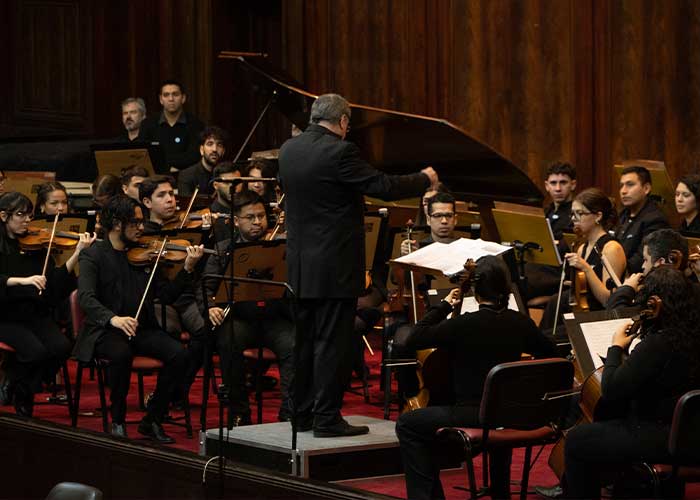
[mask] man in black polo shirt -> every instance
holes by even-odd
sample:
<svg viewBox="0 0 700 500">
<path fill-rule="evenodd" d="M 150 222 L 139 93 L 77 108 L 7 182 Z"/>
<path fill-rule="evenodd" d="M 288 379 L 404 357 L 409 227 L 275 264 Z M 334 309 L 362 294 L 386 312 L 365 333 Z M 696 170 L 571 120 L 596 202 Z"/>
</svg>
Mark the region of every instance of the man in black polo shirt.
<svg viewBox="0 0 700 500">
<path fill-rule="evenodd" d="M 162 148 L 165 156 L 166 171 L 156 173 L 167 173 L 171 167 L 178 170 L 183 169 L 197 162 L 200 157 L 199 148 L 199 136 L 205 125 L 192 114 L 184 111 L 183 107 L 186 101 L 186 95 L 184 87 L 181 83 L 175 80 L 166 80 L 161 84 L 159 98 L 160 103 L 163 107 L 161 113 L 157 116 L 147 118 L 142 124 L 139 138 L 145 142 L 158 142 Z"/>
<path fill-rule="evenodd" d="M 627 260 L 627 270 L 629 274 L 642 272 L 642 264 L 644 260 L 642 242 L 645 236 L 659 229 L 670 227 L 665 215 L 649 197 L 652 187 L 650 171 L 643 166 L 628 166 L 623 169 L 620 178 L 620 198 L 623 206 L 614 235 L 623 246 Z"/>
<path fill-rule="evenodd" d="M 178 194 L 181 196 L 191 196 L 197 187 L 199 188 L 199 194 L 209 195 L 213 193 L 213 187 L 211 183 L 212 175 L 214 169 L 223 158 L 226 150 L 227 135 L 225 131 L 218 127 L 206 127 L 200 135 L 200 145 L 199 149 L 201 156 L 201 160 L 189 167 L 181 171 L 178 177 Z"/>
</svg>

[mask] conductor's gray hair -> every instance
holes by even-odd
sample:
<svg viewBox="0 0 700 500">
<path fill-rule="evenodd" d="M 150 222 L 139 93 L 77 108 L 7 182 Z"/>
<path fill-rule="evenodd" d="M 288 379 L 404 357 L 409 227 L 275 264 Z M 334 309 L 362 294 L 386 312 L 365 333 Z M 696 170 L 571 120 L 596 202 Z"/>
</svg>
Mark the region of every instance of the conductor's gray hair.
<svg viewBox="0 0 700 500">
<path fill-rule="evenodd" d="M 348 102 L 341 96 L 337 94 L 322 94 L 312 104 L 310 116 L 310 123 L 317 124 L 322 121 L 327 121 L 331 123 L 339 123 L 343 114 L 350 118 L 351 112 Z"/>
</svg>

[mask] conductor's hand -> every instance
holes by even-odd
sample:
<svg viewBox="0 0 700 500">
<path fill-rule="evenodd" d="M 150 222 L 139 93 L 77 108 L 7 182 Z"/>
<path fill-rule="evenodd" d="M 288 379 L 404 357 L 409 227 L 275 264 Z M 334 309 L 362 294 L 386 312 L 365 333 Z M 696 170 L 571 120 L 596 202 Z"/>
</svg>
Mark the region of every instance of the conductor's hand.
<svg viewBox="0 0 700 500">
<path fill-rule="evenodd" d="M 189 273 L 193 272 L 195 266 L 204 254 L 204 247 L 202 244 L 197 246 L 191 246 L 187 247 L 187 256 L 184 265 L 184 269 Z"/>
<path fill-rule="evenodd" d="M 432 188 L 436 188 L 439 182 L 439 181 L 437 172 L 431 167 L 428 167 L 420 171 L 424 174 L 430 179 L 431 187 Z"/>
<path fill-rule="evenodd" d="M 216 326 L 220 326 L 223 322 L 224 318 L 224 310 L 219 307 L 210 307 L 209 310 L 209 319 L 212 325 Z"/>
<path fill-rule="evenodd" d="M 400 252 L 402 256 L 409 254 L 418 249 L 416 240 L 409 240 L 407 239 L 402 241 L 401 245 Z"/>
<path fill-rule="evenodd" d="M 640 281 L 643 275 L 642 273 L 634 273 L 625 279 L 623 286 L 629 286 L 635 290 L 636 291 L 638 291 L 640 286 Z"/>
<path fill-rule="evenodd" d="M 132 337 L 136 335 L 136 331 L 138 326 L 138 322 L 135 318 L 131 317 L 114 316 L 110 320 L 110 324 L 114 327 L 124 332 L 128 337 Z"/>
<path fill-rule="evenodd" d="M 444 300 L 448 303 L 453 307 L 454 307 L 459 303 L 462 301 L 462 296 L 460 288 L 456 288 L 451 290 Z"/>
</svg>

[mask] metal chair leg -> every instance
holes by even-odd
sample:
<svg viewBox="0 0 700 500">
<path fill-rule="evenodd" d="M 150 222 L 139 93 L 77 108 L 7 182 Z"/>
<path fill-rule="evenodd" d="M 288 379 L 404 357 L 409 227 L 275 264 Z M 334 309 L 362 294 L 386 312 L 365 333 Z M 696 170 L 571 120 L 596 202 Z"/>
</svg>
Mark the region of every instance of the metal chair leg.
<svg viewBox="0 0 700 500">
<path fill-rule="evenodd" d="M 79 360 L 78 362 L 76 376 L 75 393 L 73 405 L 73 412 L 71 422 L 72 427 L 77 427 L 77 421 L 78 417 L 81 388 L 82 377 L 83 365 Z"/>
<path fill-rule="evenodd" d="M 96 371 L 98 382 L 98 390 L 100 398 L 101 409 L 103 429 L 104 433 L 109 433 L 108 426 L 107 406 L 106 401 L 105 393 L 104 374 L 103 368 L 99 366 L 96 366 Z"/>
<path fill-rule="evenodd" d="M 68 370 L 67 361 L 65 361 L 62 366 L 62 369 L 64 381 L 64 385 L 69 412 L 69 415 L 72 422 L 74 418 L 74 405 L 72 395 L 71 387 Z"/>
</svg>

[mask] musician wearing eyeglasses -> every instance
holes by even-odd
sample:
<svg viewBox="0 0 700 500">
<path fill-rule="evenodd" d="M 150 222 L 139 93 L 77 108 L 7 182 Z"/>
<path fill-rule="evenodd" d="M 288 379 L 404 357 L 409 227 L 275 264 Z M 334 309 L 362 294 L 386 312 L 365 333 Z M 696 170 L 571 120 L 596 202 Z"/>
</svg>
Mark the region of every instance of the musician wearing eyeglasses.
<svg viewBox="0 0 700 500">
<path fill-rule="evenodd" d="M 181 387 L 188 360 L 186 350 L 179 340 L 173 339 L 159 327 L 152 302 L 157 296 L 163 304 L 171 303 L 187 288 L 192 286 L 192 275 L 195 266 L 203 254 L 203 247 L 188 247 L 184 267 L 171 282 L 162 277 L 159 268 L 153 271 L 151 265 L 138 267 L 128 261 L 127 250 L 136 244 L 143 231 L 144 217 L 140 205 L 133 199 L 120 195 L 109 200 L 101 213 L 102 225 L 107 234 L 105 239 L 97 243 L 80 257 L 79 300 L 87 319 L 77 341 L 73 354 L 82 362 L 89 362 L 94 358 L 109 359 L 108 381 L 111 391 L 112 434 L 126 438 L 126 399 L 129 390 L 132 360 L 135 355 L 145 355 L 161 360 L 165 366 L 159 370 L 157 384 L 145 416 L 137 427 L 140 433 L 160 443 L 173 443 L 173 439 L 164 432 L 161 423 L 177 388 Z M 156 272 L 151 287 L 147 288 L 150 272 Z"/>
<path fill-rule="evenodd" d="M 250 411 L 245 376 L 243 350 L 259 346 L 268 347 L 275 353 L 279 367 L 282 400 L 278 415 L 279 421 L 288 421 L 291 415 L 289 404 L 289 385 L 294 367 L 292 357 L 294 338 L 294 327 L 288 305 L 282 300 L 262 300 L 255 302 L 237 302 L 227 316 L 223 307 L 214 304 L 207 308 L 211 324 L 216 328 L 216 343 L 221 361 L 222 380 L 229 390 L 230 415 L 227 427 L 247 425 L 251 423 Z M 264 238 L 267 227 L 266 213 L 262 198 L 254 191 L 244 190 L 234 197 L 234 222 L 238 231 L 237 243 L 252 243 Z M 230 244 L 228 240 L 224 240 L 216 246 L 221 251 L 209 258 L 203 274 L 224 274 L 230 262 Z M 208 297 L 215 296 L 220 284 L 219 279 L 210 279 L 205 282 Z M 230 321 L 234 323 L 232 332 Z"/>
<path fill-rule="evenodd" d="M 454 229 L 457 224 L 458 217 L 456 213 L 456 200 L 452 194 L 445 192 L 436 192 L 434 195 L 426 199 L 426 213 L 429 229 L 430 227 L 430 235 L 419 242 L 407 239 L 402 242 L 401 250 L 401 254 L 404 255 L 435 242 L 446 243 L 451 243 L 457 239 L 454 234 Z"/>
<path fill-rule="evenodd" d="M 55 267 L 53 258 L 47 254 L 48 249 L 24 251 L 18 239 L 27 234 L 33 211 L 33 204 L 25 195 L 15 192 L 10 192 L 0 196 L 0 341 L 15 349 L 9 367 L 10 382 L 14 392 L 16 413 L 25 416 L 33 416 L 33 395 L 40 390 L 42 380 L 50 380 L 70 353 L 70 344 L 53 319 L 52 312 L 76 287 L 75 269 L 80 253 L 94 241 L 95 235 L 82 234 L 73 254 L 63 266 Z"/>
</svg>

